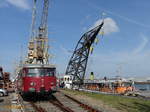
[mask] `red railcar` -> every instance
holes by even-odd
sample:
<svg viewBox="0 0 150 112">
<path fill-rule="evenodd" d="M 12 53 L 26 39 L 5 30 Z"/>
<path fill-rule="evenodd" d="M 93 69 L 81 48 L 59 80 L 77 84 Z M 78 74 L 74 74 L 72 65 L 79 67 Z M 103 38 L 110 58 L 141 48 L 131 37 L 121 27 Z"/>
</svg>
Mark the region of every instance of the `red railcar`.
<svg viewBox="0 0 150 112">
<path fill-rule="evenodd" d="M 52 93 L 56 92 L 57 87 L 56 86 L 56 67 L 52 65 L 36 65 L 32 64 L 30 65 L 24 65 L 20 71 L 18 75 L 17 87 L 19 92 L 23 95 L 38 94 L 46 95 L 50 95 Z"/>
</svg>

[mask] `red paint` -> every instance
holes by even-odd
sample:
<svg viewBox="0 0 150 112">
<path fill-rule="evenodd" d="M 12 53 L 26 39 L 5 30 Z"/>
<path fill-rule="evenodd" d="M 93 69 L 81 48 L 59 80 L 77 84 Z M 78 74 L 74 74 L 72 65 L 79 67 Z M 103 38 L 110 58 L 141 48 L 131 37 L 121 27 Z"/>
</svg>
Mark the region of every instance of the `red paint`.
<svg viewBox="0 0 150 112">
<path fill-rule="evenodd" d="M 47 92 L 53 92 L 57 91 L 53 89 L 55 89 L 57 84 L 56 85 L 57 80 L 55 75 L 56 71 L 55 73 L 56 68 L 52 68 L 48 67 L 47 68 L 43 67 L 31 67 L 33 68 L 27 67 L 25 67 L 21 69 L 18 75 L 16 83 L 19 92 L 24 93 L 32 92 L 39 93 L 41 92 L 41 88 L 43 89 L 44 88 L 42 91 L 43 94 L 43 91 L 46 93 Z M 33 89 L 36 91 L 31 91 L 31 89 Z M 31 73 L 33 72 L 34 74 Z"/>
<path fill-rule="evenodd" d="M 46 91 L 51 91 L 51 87 L 54 86 L 56 86 L 56 77 L 54 76 L 44 76 L 42 77 L 24 77 L 23 80 L 23 85 L 22 85 L 24 88 L 24 92 L 28 92 L 29 90 L 29 88 L 35 88 L 36 92 L 40 91 L 40 88 L 43 87 L 44 87 Z M 33 86 L 30 85 L 32 82 L 36 84 Z M 43 85 L 45 86 L 42 86 Z"/>
</svg>

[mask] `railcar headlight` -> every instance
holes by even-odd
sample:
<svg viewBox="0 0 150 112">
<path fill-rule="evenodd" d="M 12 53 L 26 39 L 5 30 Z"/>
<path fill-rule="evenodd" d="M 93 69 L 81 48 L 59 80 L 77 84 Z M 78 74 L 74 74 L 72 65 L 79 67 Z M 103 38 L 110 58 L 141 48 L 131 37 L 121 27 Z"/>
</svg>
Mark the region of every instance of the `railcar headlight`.
<svg viewBox="0 0 150 112">
<path fill-rule="evenodd" d="M 37 84 L 33 82 L 30 83 L 31 86 L 35 86 Z"/>
<path fill-rule="evenodd" d="M 52 90 L 56 90 L 57 89 L 56 86 L 52 86 L 51 88 Z"/>
<path fill-rule="evenodd" d="M 54 85 L 54 82 L 51 82 L 51 85 Z"/>
</svg>

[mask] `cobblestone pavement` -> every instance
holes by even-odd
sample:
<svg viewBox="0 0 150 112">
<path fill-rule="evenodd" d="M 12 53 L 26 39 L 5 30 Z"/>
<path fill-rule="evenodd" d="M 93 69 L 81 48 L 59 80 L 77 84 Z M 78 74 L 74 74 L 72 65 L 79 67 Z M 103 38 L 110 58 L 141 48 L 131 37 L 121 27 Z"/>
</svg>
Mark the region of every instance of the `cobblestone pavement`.
<svg viewBox="0 0 150 112">
<path fill-rule="evenodd" d="M 0 97 L 0 112 L 11 112 L 11 105 L 10 100 L 10 96 L 3 96 L 5 97 Z"/>
</svg>

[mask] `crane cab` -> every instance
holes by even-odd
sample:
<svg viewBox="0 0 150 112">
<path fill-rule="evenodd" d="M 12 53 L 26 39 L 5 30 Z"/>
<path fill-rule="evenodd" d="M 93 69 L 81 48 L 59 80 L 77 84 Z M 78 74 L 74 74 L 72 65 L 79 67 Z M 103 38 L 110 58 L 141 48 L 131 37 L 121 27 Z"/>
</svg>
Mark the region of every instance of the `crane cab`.
<svg viewBox="0 0 150 112">
<path fill-rule="evenodd" d="M 71 89 L 72 88 L 73 76 L 71 75 L 66 75 L 63 77 L 64 87 L 64 88 Z"/>
</svg>

